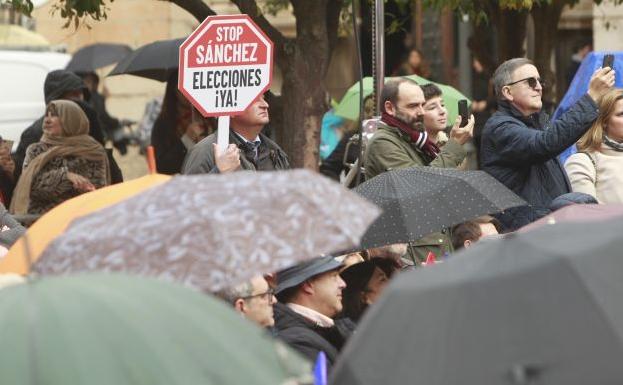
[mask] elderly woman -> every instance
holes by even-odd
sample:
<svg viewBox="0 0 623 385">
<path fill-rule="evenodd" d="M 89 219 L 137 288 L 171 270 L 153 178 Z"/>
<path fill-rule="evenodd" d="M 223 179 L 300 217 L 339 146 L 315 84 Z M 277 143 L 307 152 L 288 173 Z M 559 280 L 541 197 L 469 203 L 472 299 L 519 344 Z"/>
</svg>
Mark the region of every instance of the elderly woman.
<svg viewBox="0 0 623 385">
<path fill-rule="evenodd" d="M 66 100 L 56 100 L 48 104 L 43 124 L 43 135 L 40 141 L 29 146 L 27 150 L 22 173 L 14 192 L 11 211 L 16 214 L 43 214 L 64 201 L 86 192 L 110 184 L 110 173 L 107 155 L 102 145 L 88 135 L 89 129 L 89 122 L 86 115 L 76 103 Z"/>
<path fill-rule="evenodd" d="M 599 108 L 600 114 L 592 126 L 580 139 L 577 144 L 578 152 L 569 157 L 565 164 L 565 168 L 569 177 L 573 191 L 589 194 L 596 198 L 599 203 L 623 203 L 623 89 L 613 89 L 604 95 L 599 102 Z"/>
</svg>

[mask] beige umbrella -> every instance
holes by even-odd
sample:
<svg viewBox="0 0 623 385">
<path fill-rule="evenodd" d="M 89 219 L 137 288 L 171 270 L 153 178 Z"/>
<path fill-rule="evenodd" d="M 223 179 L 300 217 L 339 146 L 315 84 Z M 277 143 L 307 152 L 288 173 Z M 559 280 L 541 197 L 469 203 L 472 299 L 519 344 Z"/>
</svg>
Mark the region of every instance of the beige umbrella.
<svg viewBox="0 0 623 385">
<path fill-rule="evenodd" d="M 50 46 L 49 42 L 46 38 L 39 34 L 17 25 L 8 25 L 0 24 L 0 46 L 12 48 L 24 47 L 34 47 L 41 48 Z"/>
<path fill-rule="evenodd" d="M 65 232 L 50 244 L 31 270 L 40 274 L 63 274 L 88 271 L 117 271 L 163 278 L 208 292 L 251 278 L 254 274 L 274 272 L 308 258 L 354 248 L 369 225 L 381 213 L 377 207 L 331 180 L 309 170 L 295 170 L 284 172 L 241 172 L 225 175 L 179 176 L 118 204 L 75 220 Z"/>
</svg>

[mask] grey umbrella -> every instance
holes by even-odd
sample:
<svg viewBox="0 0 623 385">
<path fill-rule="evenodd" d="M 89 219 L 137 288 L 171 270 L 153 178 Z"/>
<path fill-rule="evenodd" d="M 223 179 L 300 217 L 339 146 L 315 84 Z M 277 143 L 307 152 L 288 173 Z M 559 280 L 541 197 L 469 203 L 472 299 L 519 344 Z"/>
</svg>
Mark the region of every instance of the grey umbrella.
<svg viewBox="0 0 623 385">
<path fill-rule="evenodd" d="M 91 72 L 97 69 L 117 62 L 133 51 L 129 46 L 123 44 L 105 43 L 98 43 L 83 47 L 74 53 L 71 60 L 66 67 L 67 70 L 75 72 Z"/>
<path fill-rule="evenodd" d="M 412 168 L 392 170 L 379 175 L 358 186 L 355 191 L 383 209 L 383 213 L 370 227 L 362 239 L 362 248 L 370 248 L 396 243 L 404 243 L 417 240 L 428 234 L 482 215 L 499 212 L 508 208 L 527 204 L 523 200 L 491 176 L 483 171 L 464 171 L 453 169 L 426 167 L 412 167 Z"/>
<path fill-rule="evenodd" d="M 138 76 L 160 81 L 167 81 L 173 73 L 177 73 L 179 62 L 179 47 L 185 38 L 180 39 L 162 40 L 151 43 L 138 48 L 118 63 L 108 75 L 109 76 L 127 74 Z"/>
<path fill-rule="evenodd" d="M 213 292 L 250 278 L 256 274 L 274 272 L 310 258 L 354 247 L 367 227 L 379 214 L 378 208 L 330 179 L 307 170 L 292 170 L 279 172 L 241 172 L 219 175 L 212 174 L 179 176 L 114 205 L 74 220 L 66 231 L 49 245 L 33 267 L 34 272 L 44 275 L 56 275 L 89 271 L 121 272 L 162 278 L 208 292 Z"/>
<path fill-rule="evenodd" d="M 333 383 L 342 385 L 393 384 L 453 385 L 514 384 L 554 385 L 623 384 L 623 256 L 622 218 L 608 222 L 585 224 L 565 224 L 546 226 L 526 234 L 511 234 L 500 240 L 481 242 L 441 264 L 409 272 L 398 277 L 364 318 L 335 368 Z"/>
</svg>

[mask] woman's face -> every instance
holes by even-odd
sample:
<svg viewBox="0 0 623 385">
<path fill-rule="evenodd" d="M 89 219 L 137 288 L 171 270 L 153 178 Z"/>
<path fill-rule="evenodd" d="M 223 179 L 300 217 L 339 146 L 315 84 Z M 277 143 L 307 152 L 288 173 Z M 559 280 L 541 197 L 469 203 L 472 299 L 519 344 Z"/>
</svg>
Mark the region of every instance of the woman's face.
<svg viewBox="0 0 623 385">
<path fill-rule="evenodd" d="M 386 286 L 389 280 L 387 276 L 381 268 L 375 266 L 372 276 L 369 281 L 365 290 L 363 299 L 366 304 L 370 305 L 376 301 Z"/>
<path fill-rule="evenodd" d="M 616 101 L 615 107 L 613 113 L 608 121 L 606 128 L 606 134 L 612 139 L 618 142 L 623 142 L 623 100 Z"/>
<path fill-rule="evenodd" d="M 409 65 L 410 65 L 414 68 L 418 68 L 421 63 L 421 58 L 420 54 L 416 51 L 411 51 L 409 54 L 408 61 Z"/>
<path fill-rule="evenodd" d="M 59 116 L 48 109 L 44 118 L 43 125 L 43 129 L 48 135 L 55 136 L 61 136 L 62 133 L 62 129 Z"/>
</svg>

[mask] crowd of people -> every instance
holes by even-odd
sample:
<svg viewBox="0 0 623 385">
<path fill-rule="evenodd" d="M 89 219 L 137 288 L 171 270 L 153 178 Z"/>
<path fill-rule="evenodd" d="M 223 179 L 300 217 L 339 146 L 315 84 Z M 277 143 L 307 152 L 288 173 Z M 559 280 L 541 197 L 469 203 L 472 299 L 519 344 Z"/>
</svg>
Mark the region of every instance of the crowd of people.
<svg viewBox="0 0 623 385">
<path fill-rule="evenodd" d="M 322 256 L 269 275 L 258 275 L 248 281 L 213 294 L 221 298 L 244 317 L 264 328 L 311 360 L 324 352 L 331 366 L 362 316 L 375 302 L 390 279 L 401 271 L 430 263 L 431 252 L 436 260 L 447 258 L 453 252 L 500 233 L 515 231 L 566 204 L 579 203 L 622 203 L 623 117 L 623 90 L 614 88 L 615 74 L 612 68 L 600 68 L 593 75 L 586 94 L 558 120 L 552 122 L 543 111 L 541 98 L 544 85 L 534 64 L 523 57 L 504 61 L 496 70 L 491 78 L 498 110 L 481 125 L 478 155 L 480 168 L 525 200 L 528 205 L 473 219 L 409 243 L 394 244 L 340 256 Z M 123 180 L 112 154 L 104 148 L 104 139 L 94 107 L 88 103 L 90 93 L 82 78 L 63 70 L 49 73 L 45 83 L 46 114 L 24 131 L 17 152 L 12 154 L 0 146 L 1 205 L 0 210 L 0 246 L 5 251 L 26 229 L 3 208 L 7 206 L 16 218 L 26 215 L 42 215 L 65 200 Z M 261 171 L 284 170 L 291 168 L 286 153 L 261 130 L 269 121 L 269 105 L 262 95 L 243 113 L 231 118 L 230 145 L 222 152 L 217 145 L 214 121 L 195 116 L 189 104 L 176 88 L 177 77 L 168 81 L 162 109 L 152 133 L 158 171 L 169 174 L 223 174 L 240 170 Z M 433 84 L 419 84 L 407 78 L 399 77 L 387 81 L 381 93 L 382 103 L 378 129 L 366 146 L 364 163 L 366 179 L 400 168 L 421 167 L 463 168 L 466 160 L 465 144 L 473 138 L 476 119 L 449 121 L 441 90 Z M 556 156 L 576 143 L 579 151 L 563 165 Z"/>
</svg>

